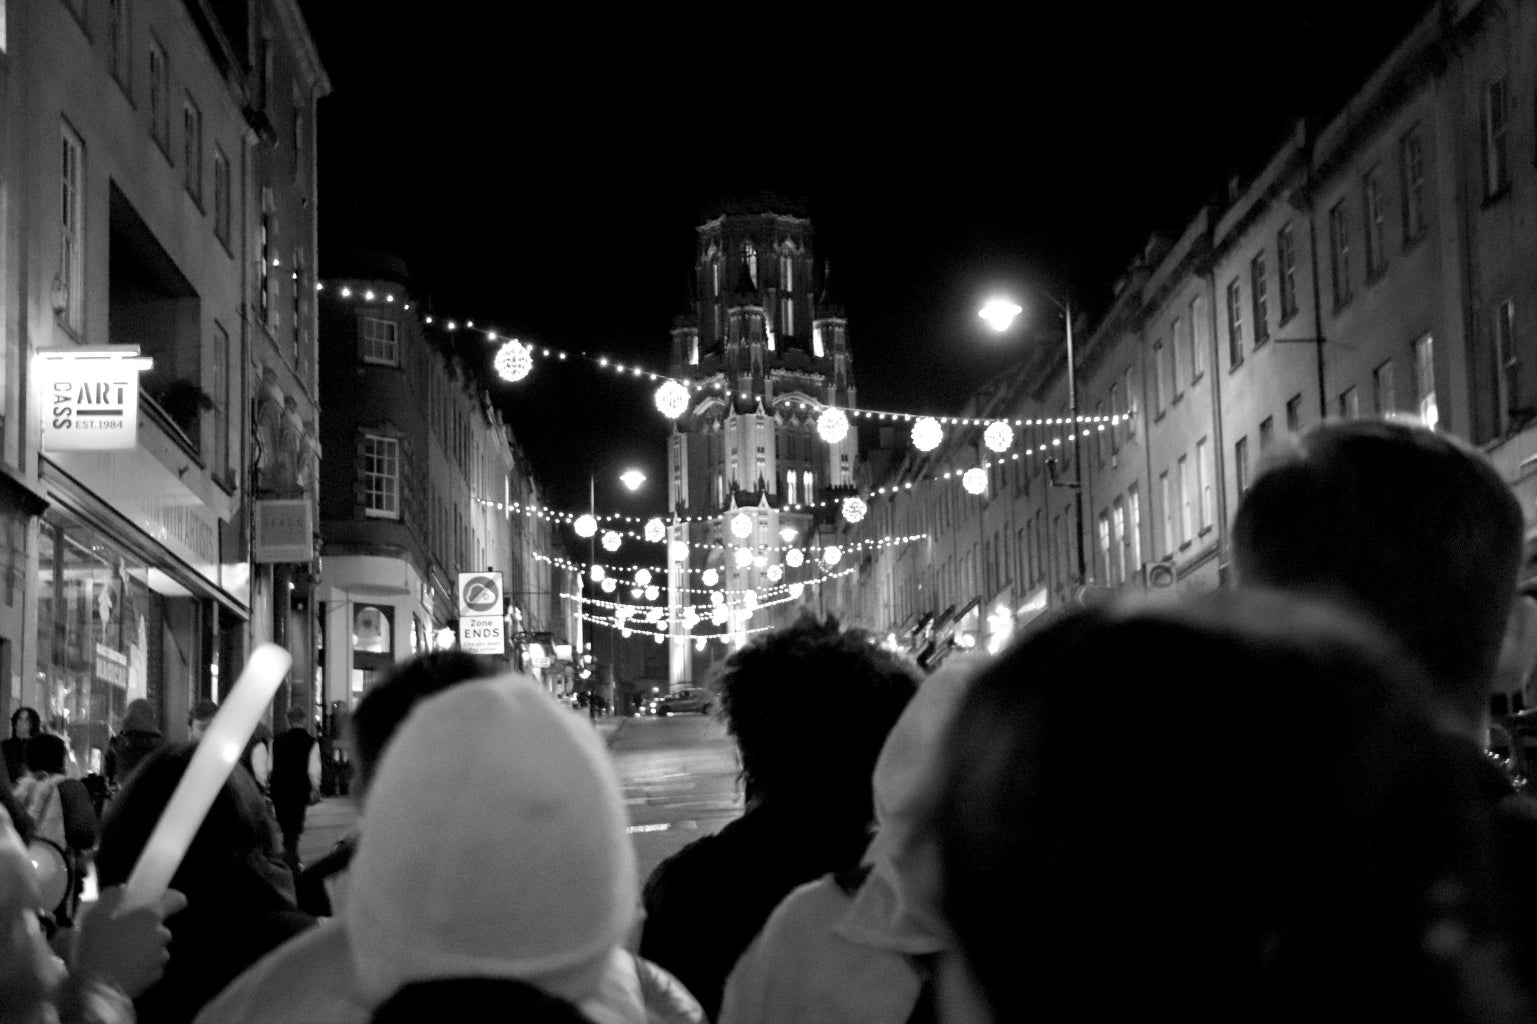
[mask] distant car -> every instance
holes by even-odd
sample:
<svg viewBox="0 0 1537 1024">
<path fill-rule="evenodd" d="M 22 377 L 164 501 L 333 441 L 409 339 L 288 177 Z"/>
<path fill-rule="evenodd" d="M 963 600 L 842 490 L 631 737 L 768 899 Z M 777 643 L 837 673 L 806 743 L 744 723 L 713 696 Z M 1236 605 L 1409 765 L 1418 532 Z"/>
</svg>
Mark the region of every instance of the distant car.
<svg viewBox="0 0 1537 1024">
<path fill-rule="evenodd" d="M 1490 723 L 1490 758 L 1506 772 L 1514 788 L 1523 792 L 1531 792 L 1531 780 L 1537 768 L 1537 709 L 1500 717 Z"/>
<path fill-rule="evenodd" d="M 657 701 L 656 714 L 660 716 L 695 712 L 708 715 L 713 710 L 714 695 L 711 691 L 701 688 L 682 688 L 665 695 Z"/>
</svg>

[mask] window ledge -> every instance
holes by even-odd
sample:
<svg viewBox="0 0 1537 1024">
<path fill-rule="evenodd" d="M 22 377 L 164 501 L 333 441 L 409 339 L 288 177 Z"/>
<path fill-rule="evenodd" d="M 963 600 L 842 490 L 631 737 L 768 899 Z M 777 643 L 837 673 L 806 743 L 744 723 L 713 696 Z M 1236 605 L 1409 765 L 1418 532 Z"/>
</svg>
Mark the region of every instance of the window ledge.
<svg viewBox="0 0 1537 1024">
<path fill-rule="evenodd" d="M 1268 334 L 1262 337 L 1257 337 L 1254 343 L 1253 350 L 1256 352 L 1268 344 L 1270 340 L 1270 336 Z"/>
<path fill-rule="evenodd" d="M 1353 293 L 1349 293 L 1342 298 L 1336 299 L 1332 307 L 1331 313 L 1336 316 L 1348 306 L 1354 297 Z"/>
<path fill-rule="evenodd" d="M 1511 193 L 1511 186 L 1508 177 L 1505 182 L 1501 184 L 1499 188 L 1485 195 L 1481 205 L 1481 209 L 1488 209 L 1504 200 Z"/>
<path fill-rule="evenodd" d="M 1230 375 L 1236 372 L 1244 366 L 1244 359 L 1240 359 L 1235 362 L 1230 360 L 1229 371 Z"/>
<path fill-rule="evenodd" d="M 1376 285 L 1379 282 L 1387 275 L 1388 263 L 1385 261 L 1373 270 L 1369 271 L 1365 282 L 1368 287 Z"/>
<path fill-rule="evenodd" d="M 1278 329 L 1283 328 L 1294 319 L 1299 311 L 1298 309 L 1293 309 L 1291 312 L 1283 314 L 1279 319 L 1277 325 Z"/>
</svg>

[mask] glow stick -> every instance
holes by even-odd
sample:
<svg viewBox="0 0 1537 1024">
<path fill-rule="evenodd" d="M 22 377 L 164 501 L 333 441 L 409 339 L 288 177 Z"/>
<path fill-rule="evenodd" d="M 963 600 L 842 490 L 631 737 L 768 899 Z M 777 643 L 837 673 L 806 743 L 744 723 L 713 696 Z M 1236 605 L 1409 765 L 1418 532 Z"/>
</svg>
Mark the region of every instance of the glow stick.
<svg viewBox="0 0 1537 1024">
<path fill-rule="evenodd" d="M 263 644 L 254 651 L 239 679 L 202 736 L 189 765 L 128 878 L 119 914 L 155 904 L 163 894 L 217 795 L 239 759 L 262 714 L 291 665 L 292 658 L 284 649 L 272 644 Z"/>
</svg>

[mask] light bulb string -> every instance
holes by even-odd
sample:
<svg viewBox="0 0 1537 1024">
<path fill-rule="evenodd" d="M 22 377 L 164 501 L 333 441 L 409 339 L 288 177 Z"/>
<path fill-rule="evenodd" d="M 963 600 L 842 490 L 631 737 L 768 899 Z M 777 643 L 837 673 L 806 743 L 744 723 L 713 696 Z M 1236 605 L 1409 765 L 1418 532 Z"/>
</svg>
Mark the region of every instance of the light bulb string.
<svg viewBox="0 0 1537 1024">
<path fill-rule="evenodd" d="M 681 632 L 670 633 L 659 629 L 647 628 L 647 624 L 640 623 L 617 625 L 612 618 L 591 615 L 578 612 L 579 617 L 588 623 L 616 630 L 627 630 L 634 634 L 643 634 L 655 637 L 671 638 L 676 641 L 691 642 L 714 639 L 727 640 L 740 636 L 755 634 L 769 631 L 777 627 L 771 625 L 746 628 L 727 632 L 704 634 Z"/>
</svg>

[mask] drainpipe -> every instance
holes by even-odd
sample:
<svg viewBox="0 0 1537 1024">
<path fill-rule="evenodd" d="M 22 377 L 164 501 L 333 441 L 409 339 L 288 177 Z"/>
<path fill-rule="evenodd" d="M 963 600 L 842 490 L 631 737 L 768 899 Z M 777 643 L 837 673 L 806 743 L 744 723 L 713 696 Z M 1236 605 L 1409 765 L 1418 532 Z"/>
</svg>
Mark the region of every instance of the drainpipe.
<svg viewBox="0 0 1537 1024">
<path fill-rule="evenodd" d="M 1321 420 L 1328 417 L 1328 407 L 1325 371 L 1325 340 L 1321 310 L 1321 293 L 1316 224 L 1316 193 L 1314 142 L 1311 127 L 1305 127 L 1306 137 L 1304 148 L 1304 158 L 1306 162 L 1306 173 L 1305 186 L 1308 197 L 1306 210 L 1309 230 L 1311 279 L 1313 292 L 1314 338 L 1316 356 L 1317 378 Z"/>
<path fill-rule="evenodd" d="M 1220 354 L 1218 342 L 1215 264 L 1213 259 L 1205 277 L 1209 289 L 1208 360 L 1208 373 L 1211 378 L 1215 489 L 1217 502 L 1218 542 L 1218 567 L 1219 583 L 1225 581 L 1228 562 L 1229 524 L 1221 387 L 1222 372 L 1218 361 Z M 1210 244 L 1212 226 L 1208 220 L 1207 235 Z M 1322 388 L 1322 365 L 1320 361 L 1320 388 Z M 1196 330 L 1193 322 L 1190 330 Z"/>
</svg>

